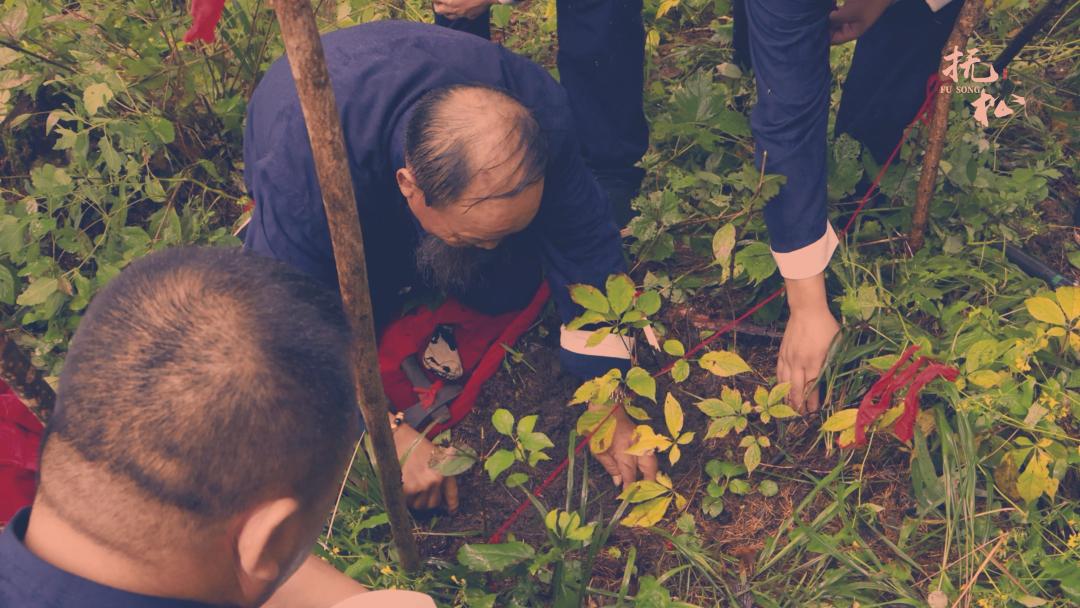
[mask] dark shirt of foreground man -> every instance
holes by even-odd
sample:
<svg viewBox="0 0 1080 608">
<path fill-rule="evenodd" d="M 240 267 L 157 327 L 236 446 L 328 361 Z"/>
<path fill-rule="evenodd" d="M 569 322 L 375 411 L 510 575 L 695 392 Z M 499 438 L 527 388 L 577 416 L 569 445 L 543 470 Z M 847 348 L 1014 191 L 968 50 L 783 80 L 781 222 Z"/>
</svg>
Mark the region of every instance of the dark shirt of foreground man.
<svg viewBox="0 0 1080 608">
<path fill-rule="evenodd" d="M 181 248 L 151 254 L 132 263 L 94 297 L 72 341 L 59 382 L 56 404 L 42 438 L 38 486 L 32 507 L 19 512 L 0 537 L 0 608 L 184 608 L 202 606 L 254 607 L 327 608 L 334 606 L 434 606 L 425 595 L 391 591 L 369 592 L 310 553 L 327 516 L 361 430 L 348 357 L 348 331 L 337 294 L 282 263 L 232 248 Z"/>
</svg>

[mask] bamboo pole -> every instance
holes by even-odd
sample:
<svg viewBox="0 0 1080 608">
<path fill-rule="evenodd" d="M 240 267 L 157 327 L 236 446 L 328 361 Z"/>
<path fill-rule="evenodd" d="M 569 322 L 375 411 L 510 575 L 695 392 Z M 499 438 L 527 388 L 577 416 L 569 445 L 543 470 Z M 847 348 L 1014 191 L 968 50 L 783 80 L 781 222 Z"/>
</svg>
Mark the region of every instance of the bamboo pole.
<svg viewBox="0 0 1080 608">
<path fill-rule="evenodd" d="M 46 424 L 55 404 L 55 393 L 52 388 L 44 379 L 41 373 L 35 368 L 30 359 L 15 342 L 8 333 L 0 331 L 0 377 L 12 390 L 42 424 Z"/>
<path fill-rule="evenodd" d="M 360 408 L 370 436 L 376 465 L 394 542 L 404 569 L 412 573 L 419 568 L 420 559 L 402 489 L 401 474 L 388 418 L 388 407 L 378 367 L 376 341 L 362 236 L 357 208 L 338 111 L 312 7 L 308 0 L 274 0 L 274 6 L 305 120 L 330 232 L 344 309 L 349 321 L 352 338 L 352 360 Z"/>
<path fill-rule="evenodd" d="M 954 86 L 941 86 L 936 97 L 929 131 L 927 148 L 917 190 L 917 196 L 914 209 L 909 244 L 912 252 L 918 251 L 923 246 L 925 239 L 925 231 L 929 213 L 929 202 L 934 192 L 938 170 L 947 133 L 948 117 Z M 941 74 L 947 66 L 944 57 L 950 53 L 954 47 L 964 51 L 969 37 L 982 16 L 984 4 L 983 0 L 963 0 L 964 4 L 960 10 L 956 23 L 944 47 L 938 73 Z"/>
</svg>

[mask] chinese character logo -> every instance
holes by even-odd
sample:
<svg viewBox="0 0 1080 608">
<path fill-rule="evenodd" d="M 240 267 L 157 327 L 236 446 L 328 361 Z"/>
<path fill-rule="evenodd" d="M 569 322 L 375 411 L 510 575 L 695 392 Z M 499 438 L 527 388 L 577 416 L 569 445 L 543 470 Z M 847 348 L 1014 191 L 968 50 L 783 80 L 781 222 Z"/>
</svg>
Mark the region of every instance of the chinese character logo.
<svg viewBox="0 0 1080 608">
<path fill-rule="evenodd" d="M 984 88 L 978 85 L 993 83 L 1007 78 L 1007 68 L 1000 77 L 993 64 L 983 63 L 978 56 L 978 48 L 971 48 L 966 55 L 954 46 L 951 53 L 944 57 L 945 66 L 941 73 L 942 80 L 952 81 L 953 85 L 947 84 L 942 85 L 944 91 L 950 91 L 954 85 L 956 93 L 979 93 L 978 98 L 971 102 L 976 122 L 984 127 L 989 127 L 989 115 L 992 108 L 994 117 L 1002 118 L 1015 113 L 1003 94 L 1000 99 L 986 92 Z M 1026 108 L 1026 98 L 1012 93 L 1010 100 L 1016 106 Z"/>
</svg>

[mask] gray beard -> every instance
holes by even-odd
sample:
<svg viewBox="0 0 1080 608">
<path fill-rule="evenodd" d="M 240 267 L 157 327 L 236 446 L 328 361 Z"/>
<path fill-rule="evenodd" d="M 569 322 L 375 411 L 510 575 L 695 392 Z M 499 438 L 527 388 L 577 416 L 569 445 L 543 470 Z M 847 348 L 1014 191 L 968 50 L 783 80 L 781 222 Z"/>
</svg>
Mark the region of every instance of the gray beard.
<svg viewBox="0 0 1080 608">
<path fill-rule="evenodd" d="M 416 268 L 424 282 L 429 286 L 442 291 L 449 295 L 459 296 L 485 284 L 484 270 L 498 264 L 506 255 L 506 248 L 501 246 L 491 250 L 474 247 L 452 247 L 436 237 L 429 234 L 422 238 L 415 251 Z"/>
</svg>

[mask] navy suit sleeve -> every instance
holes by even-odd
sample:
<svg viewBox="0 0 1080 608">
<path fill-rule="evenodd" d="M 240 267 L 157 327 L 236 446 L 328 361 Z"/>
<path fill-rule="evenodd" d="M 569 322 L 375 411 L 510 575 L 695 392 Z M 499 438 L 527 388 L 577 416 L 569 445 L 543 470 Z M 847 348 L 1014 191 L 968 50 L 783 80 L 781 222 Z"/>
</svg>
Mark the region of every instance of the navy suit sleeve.
<svg viewBox="0 0 1080 608">
<path fill-rule="evenodd" d="M 540 217 L 541 237 L 547 275 L 561 320 L 564 325 L 583 311 L 569 296 L 569 285 L 581 283 L 591 284 L 602 289 L 608 276 L 626 271 L 619 231 L 612 216 L 606 195 L 584 163 L 575 138 L 568 136 L 557 149 L 552 150 L 553 162 L 547 174 Z M 615 341 L 594 349 L 584 348 L 581 333 L 562 328 L 561 359 L 565 369 L 580 378 L 591 378 L 602 374 L 613 368 L 629 369 L 629 354 L 626 348 L 619 348 Z"/>
<path fill-rule="evenodd" d="M 824 0 L 754 0 L 746 3 L 748 37 L 759 98 L 751 115 L 751 126 L 755 138 L 757 163 L 768 173 L 785 175 L 786 179 L 777 196 L 766 204 L 765 215 L 773 252 L 782 275 L 788 278 L 804 278 L 821 272 L 827 265 L 837 241 L 832 227 L 828 224 L 826 202 L 826 178 L 827 128 L 830 94 L 829 42 L 827 17 L 831 3 Z"/>
</svg>

